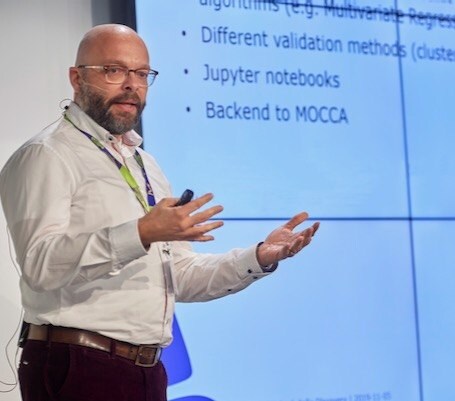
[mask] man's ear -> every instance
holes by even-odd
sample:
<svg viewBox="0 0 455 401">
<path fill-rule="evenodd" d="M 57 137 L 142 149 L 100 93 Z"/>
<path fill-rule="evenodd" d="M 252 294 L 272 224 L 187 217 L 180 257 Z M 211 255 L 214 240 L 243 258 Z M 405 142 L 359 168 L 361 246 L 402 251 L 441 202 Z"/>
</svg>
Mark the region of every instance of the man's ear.
<svg viewBox="0 0 455 401">
<path fill-rule="evenodd" d="M 81 70 L 76 67 L 70 67 L 69 70 L 69 79 L 75 93 L 77 93 L 80 91 L 80 87 L 81 79 L 80 71 Z"/>
</svg>

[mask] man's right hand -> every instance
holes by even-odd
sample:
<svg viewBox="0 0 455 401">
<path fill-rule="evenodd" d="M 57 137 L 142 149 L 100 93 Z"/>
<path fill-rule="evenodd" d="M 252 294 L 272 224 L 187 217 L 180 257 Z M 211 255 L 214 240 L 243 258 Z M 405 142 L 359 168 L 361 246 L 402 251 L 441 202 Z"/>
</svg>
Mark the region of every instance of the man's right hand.
<svg viewBox="0 0 455 401">
<path fill-rule="evenodd" d="M 208 193 L 182 206 L 174 206 L 178 199 L 176 198 L 165 198 L 155 205 L 150 212 L 138 220 L 138 228 L 140 237 L 144 247 L 148 248 L 152 242 L 181 240 L 192 241 L 200 241 L 202 242 L 214 240 L 213 236 L 206 233 L 223 226 L 223 221 L 207 221 L 211 218 L 222 211 L 223 207 L 219 205 L 200 211 L 198 210 L 213 199 L 213 194 Z"/>
</svg>

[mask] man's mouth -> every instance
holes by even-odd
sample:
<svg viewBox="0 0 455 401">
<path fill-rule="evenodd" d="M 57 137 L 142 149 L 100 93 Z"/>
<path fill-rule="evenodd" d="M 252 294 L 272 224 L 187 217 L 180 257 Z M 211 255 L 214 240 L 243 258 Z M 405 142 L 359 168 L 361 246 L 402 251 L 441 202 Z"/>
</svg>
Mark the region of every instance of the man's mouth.
<svg viewBox="0 0 455 401">
<path fill-rule="evenodd" d="M 135 101 L 130 100 L 126 101 L 114 102 L 111 104 L 118 107 L 120 110 L 130 112 L 138 111 L 139 107 L 138 103 Z"/>
</svg>

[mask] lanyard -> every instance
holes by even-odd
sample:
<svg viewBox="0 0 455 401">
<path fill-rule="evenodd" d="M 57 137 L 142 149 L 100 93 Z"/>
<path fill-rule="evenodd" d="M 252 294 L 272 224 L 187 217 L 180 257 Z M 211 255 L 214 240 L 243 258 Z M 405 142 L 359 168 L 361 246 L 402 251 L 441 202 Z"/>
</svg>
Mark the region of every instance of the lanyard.
<svg viewBox="0 0 455 401">
<path fill-rule="evenodd" d="M 92 141 L 102 152 L 106 154 L 111 161 L 116 165 L 125 181 L 133 191 L 137 199 L 140 203 L 146 213 L 149 212 L 156 202 L 150 182 L 147 176 L 143 160 L 136 148 L 134 157 L 141 170 L 143 177 L 144 177 L 147 195 L 147 202 L 144 198 L 138 184 L 134 177 L 126 166 L 119 162 L 99 140 L 78 127 L 70 120 L 66 114 L 65 114 L 64 118 L 74 126 L 79 131 Z"/>
</svg>

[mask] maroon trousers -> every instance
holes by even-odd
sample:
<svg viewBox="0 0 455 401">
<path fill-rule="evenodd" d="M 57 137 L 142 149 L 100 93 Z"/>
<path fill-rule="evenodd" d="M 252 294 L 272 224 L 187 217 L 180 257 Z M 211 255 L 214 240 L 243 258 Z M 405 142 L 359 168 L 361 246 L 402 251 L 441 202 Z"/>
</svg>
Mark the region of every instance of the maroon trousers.
<svg viewBox="0 0 455 401">
<path fill-rule="evenodd" d="M 32 340 L 28 340 L 23 350 L 19 370 L 19 378 L 22 397 L 23 401 L 166 401 L 167 376 L 164 367 L 161 362 L 153 367 L 137 367 L 134 362 L 111 354 L 106 352 L 81 346 Z"/>
</svg>

